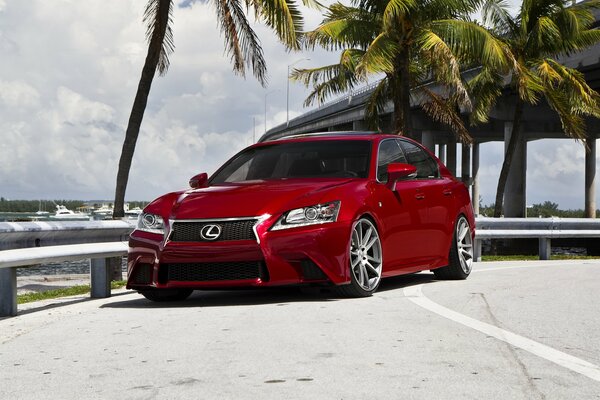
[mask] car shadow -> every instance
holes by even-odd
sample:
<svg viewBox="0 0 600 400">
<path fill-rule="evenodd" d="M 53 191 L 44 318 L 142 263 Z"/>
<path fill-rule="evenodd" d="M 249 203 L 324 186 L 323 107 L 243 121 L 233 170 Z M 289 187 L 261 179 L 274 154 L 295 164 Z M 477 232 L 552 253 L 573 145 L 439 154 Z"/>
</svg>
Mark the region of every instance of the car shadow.
<svg viewBox="0 0 600 400">
<path fill-rule="evenodd" d="M 153 302 L 141 296 L 131 299 L 103 304 L 100 308 L 124 308 L 128 309 L 177 308 L 210 307 L 239 306 L 265 305 L 270 304 L 284 305 L 288 303 L 315 302 L 331 302 L 350 299 L 339 294 L 334 287 L 300 286 L 288 286 L 273 288 L 260 288 L 225 290 L 196 290 L 187 300 L 168 302 Z M 376 294 L 435 281 L 434 275 L 427 273 L 418 273 L 409 275 L 387 278 L 383 280 Z"/>
</svg>

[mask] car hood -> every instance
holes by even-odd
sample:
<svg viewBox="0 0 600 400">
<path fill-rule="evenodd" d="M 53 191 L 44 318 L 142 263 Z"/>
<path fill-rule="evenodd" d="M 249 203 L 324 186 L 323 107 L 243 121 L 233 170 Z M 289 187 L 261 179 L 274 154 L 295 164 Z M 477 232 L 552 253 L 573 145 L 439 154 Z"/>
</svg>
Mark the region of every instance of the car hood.
<svg viewBox="0 0 600 400">
<path fill-rule="evenodd" d="M 260 216 L 266 214 L 275 215 L 291 209 L 337 199 L 327 198 L 329 194 L 337 188 L 360 180 L 343 178 L 345 179 L 303 180 L 292 180 L 262 181 L 220 185 L 187 191 L 179 196 L 172 209 L 170 219 L 197 219 L 220 218 L 249 217 Z"/>
</svg>

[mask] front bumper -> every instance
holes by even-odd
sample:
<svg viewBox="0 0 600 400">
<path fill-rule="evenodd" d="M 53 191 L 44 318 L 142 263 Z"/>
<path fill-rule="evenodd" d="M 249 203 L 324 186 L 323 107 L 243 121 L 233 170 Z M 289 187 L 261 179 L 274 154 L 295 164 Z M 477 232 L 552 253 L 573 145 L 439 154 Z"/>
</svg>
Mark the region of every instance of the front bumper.
<svg viewBox="0 0 600 400">
<path fill-rule="evenodd" d="M 159 235 L 135 230 L 130 236 L 129 245 L 127 273 L 128 277 L 127 288 L 139 289 L 150 288 L 189 288 L 198 289 L 288 285 L 308 283 L 324 283 L 343 284 L 349 282 L 348 251 L 351 223 L 339 222 L 274 231 L 256 229 L 258 240 L 236 240 L 216 242 L 172 242 Z"/>
</svg>

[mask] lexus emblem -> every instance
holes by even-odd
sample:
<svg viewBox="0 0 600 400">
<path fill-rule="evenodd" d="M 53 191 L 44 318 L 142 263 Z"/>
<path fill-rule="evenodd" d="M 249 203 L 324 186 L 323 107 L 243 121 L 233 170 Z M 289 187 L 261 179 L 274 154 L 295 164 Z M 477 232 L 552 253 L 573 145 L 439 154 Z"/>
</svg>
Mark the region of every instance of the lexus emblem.
<svg viewBox="0 0 600 400">
<path fill-rule="evenodd" d="M 200 234 L 201 238 L 208 241 L 212 241 L 218 239 L 221 233 L 221 228 L 219 225 L 209 224 L 211 225 L 206 225 L 201 229 Z"/>
</svg>

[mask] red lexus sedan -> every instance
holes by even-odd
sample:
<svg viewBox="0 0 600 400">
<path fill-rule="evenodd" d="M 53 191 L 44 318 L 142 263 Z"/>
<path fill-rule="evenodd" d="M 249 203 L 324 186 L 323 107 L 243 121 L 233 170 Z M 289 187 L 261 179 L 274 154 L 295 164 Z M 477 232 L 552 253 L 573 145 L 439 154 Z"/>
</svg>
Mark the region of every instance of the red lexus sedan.
<svg viewBox="0 0 600 400">
<path fill-rule="evenodd" d="M 439 279 L 465 279 L 471 271 L 473 258 L 474 218 L 468 190 L 435 156 L 417 142 L 394 135 L 358 133 L 322 133 L 298 136 L 255 144 L 239 152 L 210 177 L 204 173 L 191 178 L 189 189 L 167 194 L 155 200 L 145 208 L 129 241 L 127 287 L 137 290 L 148 299 L 156 301 L 179 300 L 186 298 L 194 289 L 204 289 L 309 284 L 336 285 L 342 294 L 355 297 L 368 296 L 376 291 L 382 278 L 431 269 Z"/>
</svg>

